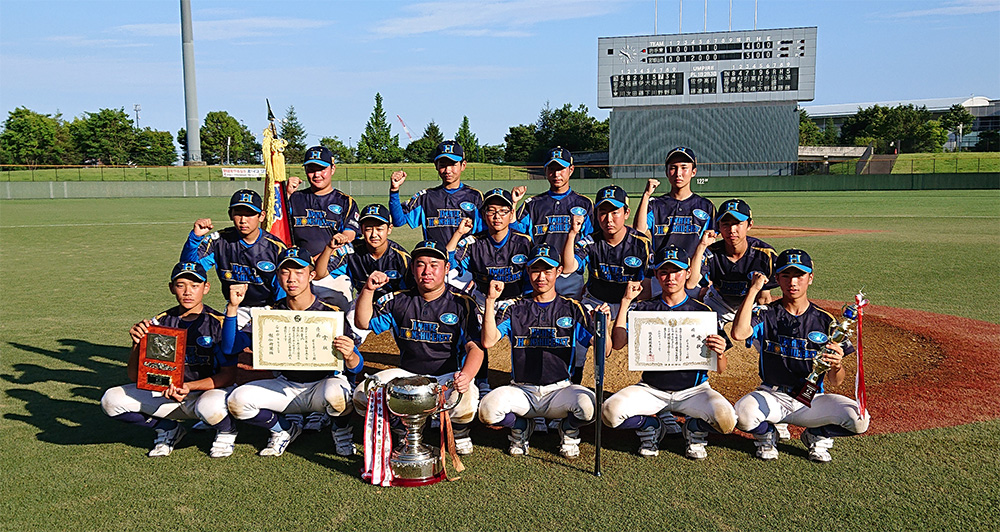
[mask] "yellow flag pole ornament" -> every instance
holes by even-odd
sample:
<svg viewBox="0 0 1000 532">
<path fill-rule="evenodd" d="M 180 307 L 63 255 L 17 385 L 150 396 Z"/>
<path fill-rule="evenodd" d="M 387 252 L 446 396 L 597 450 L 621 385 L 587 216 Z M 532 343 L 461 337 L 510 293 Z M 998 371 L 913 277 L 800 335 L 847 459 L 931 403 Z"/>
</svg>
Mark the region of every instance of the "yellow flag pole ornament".
<svg viewBox="0 0 1000 532">
<path fill-rule="evenodd" d="M 284 188 L 283 184 L 287 179 L 283 152 L 288 143 L 283 139 L 278 138 L 276 129 L 273 122 L 274 118 L 268 101 L 268 114 L 269 126 L 263 131 L 262 149 L 265 168 L 265 181 L 263 201 L 265 208 L 265 229 L 282 239 L 287 245 L 291 245 L 291 236 L 287 219 L 283 192 Z"/>
</svg>

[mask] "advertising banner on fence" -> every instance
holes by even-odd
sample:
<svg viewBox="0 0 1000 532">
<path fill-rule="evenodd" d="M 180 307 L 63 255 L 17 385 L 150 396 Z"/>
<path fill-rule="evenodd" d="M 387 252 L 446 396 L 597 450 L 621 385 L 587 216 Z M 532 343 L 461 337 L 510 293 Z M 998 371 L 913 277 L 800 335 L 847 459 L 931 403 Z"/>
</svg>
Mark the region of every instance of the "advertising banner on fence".
<svg viewBox="0 0 1000 532">
<path fill-rule="evenodd" d="M 261 167 L 257 168 L 224 168 L 222 170 L 222 174 L 224 178 L 237 179 L 253 179 L 262 180 L 265 174 L 265 168 Z"/>
</svg>

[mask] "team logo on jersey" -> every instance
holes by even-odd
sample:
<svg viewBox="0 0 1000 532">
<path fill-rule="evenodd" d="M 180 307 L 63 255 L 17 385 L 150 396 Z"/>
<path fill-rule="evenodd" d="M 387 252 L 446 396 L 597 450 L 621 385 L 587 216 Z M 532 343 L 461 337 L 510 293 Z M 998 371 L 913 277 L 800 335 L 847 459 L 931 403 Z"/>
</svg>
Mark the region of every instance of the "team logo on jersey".
<svg viewBox="0 0 1000 532">
<path fill-rule="evenodd" d="M 438 217 L 431 217 L 426 219 L 426 227 L 457 227 L 463 218 L 462 210 L 458 209 L 438 209 Z"/>
<path fill-rule="evenodd" d="M 578 207 L 574 207 L 570 210 L 571 214 L 578 216 L 585 216 L 586 214 L 586 209 L 582 207 L 576 206 Z"/>
<path fill-rule="evenodd" d="M 401 328 L 402 337 L 408 340 L 435 343 L 446 343 L 451 341 L 452 333 L 438 333 L 439 323 L 427 322 L 411 319 L 412 328 Z"/>
<path fill-rule="evenodd" d="M 264 272 L 273 272 L 276 268 L 275 264 L 269 261 L 259 261 L 256 265 L 258 269 Z"/>
<path fill-rule="evenodd" d="M 400 273 L 398 271 L 394 270 L 389 270 L 384 272 L 386 276 L 390 279 L 396 279 L 400 277 Z"/>
<path fill-rule="evenodd" d="M 547 327 L 530 327 L 528 336 L 514 336 L 512 343 L 512 347 L 517 348 L 543 348 L 566 347 L 570 347 L 570 337 L 566 336 L 557 336 L 557 328 Z"/>
<path fill-rule="evenodd" d="M 572 327 L 573 323 L 572 318 L 568 316 L 564 316 L 559 318 L 556 322 L 556 326 L 564 328 L 568 328 Z"/>
<path fill-rule="evenodd" d="M 336 214 L 340 214 L 343 212 L 343 208 L 339 205 L 331 205 L 327 208 L 333 213 Z"/>
<path fill-rule="evenodd" d="M 314 227 L 335 227 L 335 222 L 327 219 L 324 211 L 315 209 L 306 209 L 306 216 L 293 216 L 293 222 L 296 227 L 301 227 L 305 226 Z"/>
<path fill-rule="evenodd" d="M 808 333 L 807 337 L 810 341 L 818 344 L 825 345 L 829 340 L 827 335 L 819 331 L 814 331 L 809 333 Z"/>
<path fill-rule="evenodd" d="M 522 265 L 526 263 L 527 259 L 527 257 L 523 254 L 517 254 L 512 257 L 511 258 L 511 263 L 515 265 Z"/>
<path fill-rule="evenodd" d="M 629 267 L 634 268 L 642 266 L 642 260 L 637 257 L 633 256 L 629 256 L 624 259 L 624 264 Z"/>
<path fill-rule="evenodd" d="M 692 211 L 692 215 L 699 220 L 704 221 L 709 219 L 708 213 L 703 210 L 699 209 L 695 209 Z"/>
<path fill-rule="evenodd" d="M 472 212 L 476 210 L 476 209 L 475 205 L 471 202 L 469 202 L 465 201 L 467 202 L 462 202 L 460 205 L 461 209 L 467 212 Z"/>
<path fill-rule="evenodd" d="M 455 325 L 458 321 L 458 316 L 452 313 L 445 313 L 440 316 L 440 321 L 447 325 Z"/>
<path fill-rule="evenodd" d="M 205 336 L 201 336 L 196 339 L 196 342 L 198 346 L 205 348 L 211 347 L 214 343 L 212 337 L 207 335 Z"/>
</svg>

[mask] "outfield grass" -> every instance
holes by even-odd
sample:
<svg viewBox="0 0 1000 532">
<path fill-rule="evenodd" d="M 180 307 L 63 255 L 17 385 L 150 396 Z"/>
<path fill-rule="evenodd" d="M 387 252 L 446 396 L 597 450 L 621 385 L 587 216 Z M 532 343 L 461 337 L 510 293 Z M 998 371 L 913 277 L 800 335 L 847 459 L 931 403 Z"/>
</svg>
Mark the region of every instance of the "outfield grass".
<svg viewBox="0 0 1000 532">
<path fill-rule="evenodd" d="M 960 173 L 975 173 L 1000 172 L 1000 152 L 962 152 L 960 153 L 926 153 L 902 154 L 898 156 L 892 171 L 893 174 Z"/>
<path fill-rule="evenodd" d="M 832 530 L 987 529 L 1000 519 L 1000 420 L 904 434 L 838 439 L 831 465 L 809 464 L 800 442 L 784 443 L 779 461 L 765 464 L 752 458 L 752 442 L 734 437 L 713 438 L 706 462 L 685 461 L 681 440 L 669 440 L 658 458 L 645 461 L 634 455 L 635 436 L 605 431 L 604 477 L 591 476 L 593 446 L 585 442 L 580 460 L 569 462 L 556 455 L 556 436 L 536 436 L 527 459 L 505 457 L 506 434 L 475 427 L 476 453 L 464 460 L 468 468 L 462 480 L 422 489 L 374 488 L 359 481 L 360 460 L 335 457 L 327 433 L 302 436 L 281 459 L 255 457 L 267 438 L 262 429 L 243 428 L 235 455 L 222 461 L 207 458 L 210 434 L 190 434 L 169 459 L 146 459 L 153 434 L 106 419 L 98 403 L 104 388 L 125 382 L 129 324 L 173 305 L 165 280 L 194 217 L 213 215 L 224 226 L 225 200 L 220 198 L 0 201 L 0 387 L 3 391 L 0 424 L 0 530 L 131 529 L 455 529 L 460 530 L 623 529 L 828 529 Z M 772 240 L 776 248 L 803 247 L 816 259 L 817 275 L 809 294 L 822 299 L 848 299 L 862 284 L 874 304 L 918 309 L 999 322 L 1000 192 L 994 191 L 745 194 L 759 225 L 875 230 L 880 232 Z M 417 231 L 397 228 L 392 237 L 409 247 L 418 239 Z M 207 300 L 221 309 L 222 295 L 214 291 Z M 381 198 L 356 198 L 361 204 Z"/>
</svg>

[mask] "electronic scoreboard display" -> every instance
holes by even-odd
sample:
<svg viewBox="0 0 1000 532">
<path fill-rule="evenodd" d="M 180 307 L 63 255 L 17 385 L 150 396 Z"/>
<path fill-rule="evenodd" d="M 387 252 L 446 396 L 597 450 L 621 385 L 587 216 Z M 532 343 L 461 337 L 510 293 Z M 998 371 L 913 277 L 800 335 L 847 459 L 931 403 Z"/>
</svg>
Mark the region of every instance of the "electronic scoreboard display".
<svg viewBox="0 0 1000 532">
<path fill-rule="evenodd" d="M 780 101 L 807 101 L 814 100 L 817 27 L 688 34 L 598 38 L 598 106 L 602 108 L 698 104 L 746 103 Z"/>
</svg>

